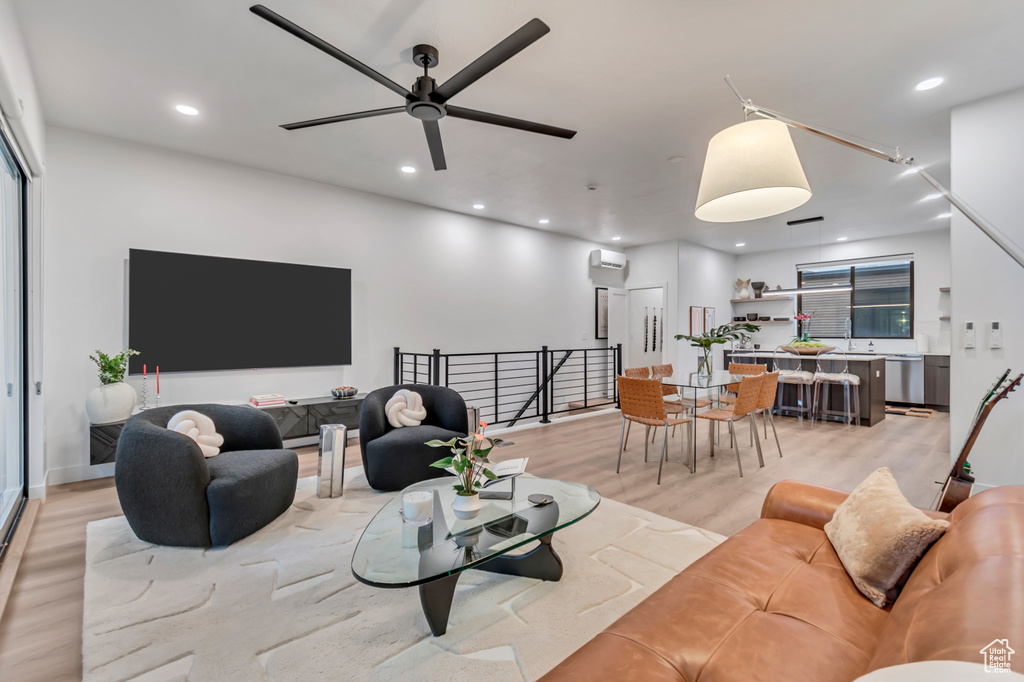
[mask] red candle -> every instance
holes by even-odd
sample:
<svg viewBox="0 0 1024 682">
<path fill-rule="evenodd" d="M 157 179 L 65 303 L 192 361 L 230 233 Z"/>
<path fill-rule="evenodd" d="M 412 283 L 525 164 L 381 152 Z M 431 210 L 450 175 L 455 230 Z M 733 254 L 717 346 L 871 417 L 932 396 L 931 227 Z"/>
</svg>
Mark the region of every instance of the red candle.
<svg viewBox="0 0 1024 682">
<path fill-rule="evenodd" d="M 144 364 L 143 370 L 143 374 L 145 378 L 147 375 L 146 364 Z"/>
<path fill-rule="evenodd" d="M 160 389 L 159 378 L 159 366 L 156 366 L 156 391 L 159 396 Z"/>
</svg>

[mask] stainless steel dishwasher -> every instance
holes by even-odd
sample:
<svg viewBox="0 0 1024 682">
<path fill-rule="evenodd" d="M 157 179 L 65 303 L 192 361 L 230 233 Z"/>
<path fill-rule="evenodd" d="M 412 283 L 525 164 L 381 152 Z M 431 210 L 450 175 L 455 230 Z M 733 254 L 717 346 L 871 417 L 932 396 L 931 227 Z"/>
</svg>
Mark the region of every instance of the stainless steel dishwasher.
<svg viewBox="0 0 1024 682">
<path fill-rule="evenodd" d="M 916 354 L 898 354 L 886 356 L 886 401 L 913 404 L 924 404 L 924 359 L 922 355 Z"/>
</svg>

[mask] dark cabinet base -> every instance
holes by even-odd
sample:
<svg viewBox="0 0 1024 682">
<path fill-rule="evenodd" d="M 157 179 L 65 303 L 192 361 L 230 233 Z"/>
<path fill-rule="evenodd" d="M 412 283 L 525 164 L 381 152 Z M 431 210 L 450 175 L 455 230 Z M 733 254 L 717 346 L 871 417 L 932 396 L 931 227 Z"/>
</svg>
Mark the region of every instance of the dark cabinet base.
<svg viewBox="0 0 1024 682">
<path fill-rule="evenodd" d="M 322 397 L 302 399 L 293 404 L 263 408 L 252 408 L 262 410 L 274 418 L 284 441 L 319 436 L 320 426 L 324 424 L 344 424 L 350 432 L 358 429 L 360 408 L 366 394 L 359 394 L 351 398 Z M 90 465 L 114 463 L 118 439 L 124 422 L 90 426 Z"/>
</svg>

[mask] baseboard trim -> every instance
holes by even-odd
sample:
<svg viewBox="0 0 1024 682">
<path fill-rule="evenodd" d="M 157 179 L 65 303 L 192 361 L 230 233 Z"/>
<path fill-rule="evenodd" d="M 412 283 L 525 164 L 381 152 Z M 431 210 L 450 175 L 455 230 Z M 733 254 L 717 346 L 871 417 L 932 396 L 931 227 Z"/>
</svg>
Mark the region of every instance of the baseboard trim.
<svg viewBox="0 0 1024 682">
<path fill-rule="evenodd" d="M 103 463 L 105 464 L 91 465 L 85 464 L 58 468 L 48 470 L 46 476 L 46 486 L 50 486 L 92 479 L 109 477 L 114 475 L 115 463 Z"/>
<path fill-rule="evenodd" d="M 0 566 L 0 622 L 2 620 L 20 565 L 40 507 L 42 503 L 37 499 L 30 499 L 26 503 L 10 544 L 5 553 L 3 562 Z"/>
</svg>

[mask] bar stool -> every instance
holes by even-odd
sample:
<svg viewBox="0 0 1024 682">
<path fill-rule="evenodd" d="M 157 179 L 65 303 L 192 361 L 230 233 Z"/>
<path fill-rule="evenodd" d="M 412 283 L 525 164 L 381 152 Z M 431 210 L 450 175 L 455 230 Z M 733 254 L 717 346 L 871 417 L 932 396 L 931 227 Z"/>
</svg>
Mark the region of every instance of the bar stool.
<svg viewBox="0 0 1024 682">
<path fill-rule="evenodd" d="M 812 417 L 812 425 L 817 411 L 824 422 L 830 414 L 845 415 L 848 426 L 853 419 L 860 426 L 860 413 L 859 394 L 860 376 L 849 373 L 848 359 L 845 353 L 839 350 L 835 350 L 825 354 L 817 354 L 816 359 L 816 371 L 814 377 L 814 393 Z M 840 412 L 829 409 L 831 385 L 842 385 L 844 389 L 844 410 Z M 829 364 L 829 370 L 834 369 L 834 365 L 838 362 L 842 362 L 842 370 L 838 372 L 824 372 L 821 365 L 823 357 Z M 824 395 L 820 412 L 818 404 L 822 386 Z M 853 396 L 851 413 L 851 386 Z"/>
<path fill-rule="evenodd" d="M 802 357 L 785 351 L 779 346 L 773 353 L 773 366 L 779 373 L 779 384 L 795 386 L 798 402 L 794 405 L 787 405 L 783 403 L 784 397 L 784 390 L 777 390 L 775 409 L 797 412 L 801 422 L 805 414 L 813 418 L 812 407 L 812 388 L 815 384 L 815 377 L 814 373 L 802 370 Z M 791 364 L 795 362 L 795 367 Z"/>
</svg>

